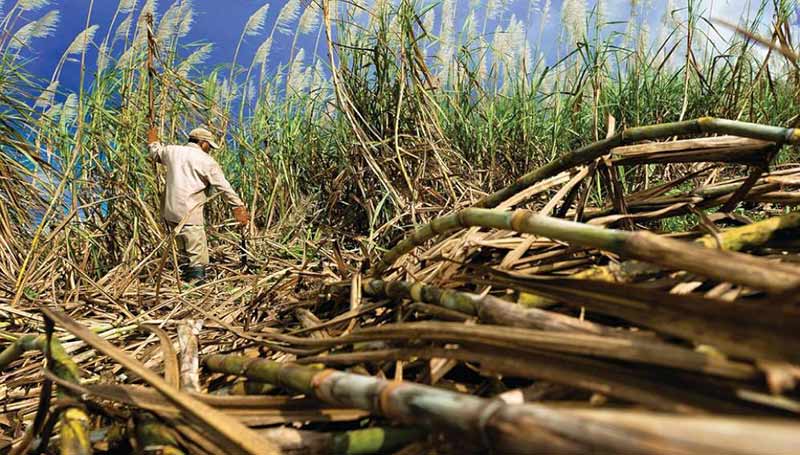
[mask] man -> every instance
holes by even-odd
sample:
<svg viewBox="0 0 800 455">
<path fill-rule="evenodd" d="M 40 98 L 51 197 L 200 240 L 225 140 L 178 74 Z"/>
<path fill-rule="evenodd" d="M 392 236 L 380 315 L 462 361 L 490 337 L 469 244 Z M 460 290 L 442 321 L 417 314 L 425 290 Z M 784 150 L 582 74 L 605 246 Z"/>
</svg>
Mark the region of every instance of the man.
<svg viewBox="0 0 800 455">
<path fill-rule="evenodd" d="M 148 143 L 151 159 L 166 166 L 166 192 L 162 205 L 162 215 L 170 228 L 174 230 L 180 223 L 185 224 L 175 237 L 181 261 L 183 280 L 195 284 L 201 284 L 205 278 L 205 267 L 209 262 L 207 242 L 204 226 L 203 207 L 206 201 L 206 191 L 212 188 L 221 193 L 224 200 L 232 207 L 235 219 L 245 227 L 249 222 L 249 215 L 245 205 L 226 179 L 220 166 L 208 153 L 212 149 L 219 149 L 212 134 L 207 129 L 197 128 L 189 133 L 189 142 L 185 145 L 165 145 L 160 142 L 156 128 L 148 131 Z"/>
</svg>

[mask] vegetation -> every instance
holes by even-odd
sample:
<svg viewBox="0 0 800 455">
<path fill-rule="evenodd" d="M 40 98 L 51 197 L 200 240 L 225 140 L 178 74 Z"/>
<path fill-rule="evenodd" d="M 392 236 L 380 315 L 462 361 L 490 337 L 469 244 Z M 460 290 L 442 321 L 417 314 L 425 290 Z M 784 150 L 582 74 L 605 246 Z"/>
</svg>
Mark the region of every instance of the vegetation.
<svg viewBox="0 0 800 455">
<path fill-rule="evenodd" d="M 58 446 L 65 453 L 142 450 L 156 445 L 168 453 L 363 452 L 382 450 L 455 451 L 486 446 L 502 451 L 780 452 L 796 446 L 798 317 L 797 214 L 788 210 L 800 201 L 796 146 L 800 141 L 800 77 L 795 0 L 768 0 L 734 27 L 709 19 L 699 0 L 668 6 L 652 35 L 641 18 L 648 6 L 632 1 L 629 23 L 610 22 L 602 0 L 589 11 L 582 0 L 563 1 L 559 37 L 550 36 L 551 0 L 528 2 L 526 17 L 516 17 L 504 0 L 286 1 L 258 7 L 245 23 L 229 65 L 207 66 L 214 42 L 186 43 L 196 11 L 190 0 L 159 9 L 155 0 L 120 0 L 108 29 L 98 27 L 90 0 L 84 30 L 68 43 L 49 80 L 30 75 L 31 58 L 59 25 L 61 13 L 50 0 L 18 0 L 0 13 L 0 337 L 11 342 L 0 355 L 3 378 L 0 399 L 22 425 L 0 426 L 13 453 Z M 147 158 L 145 135 L 153 125 L 167 142 L 180 142 L 199 123 L 223 137 L 224 147 L 214 155 L 255 216 L 246 233 L 233 228 L 228 209 L 216 198 L 206 208 L 214 272 L 209 284 L 185 290 L 178 277 L 172 235 L 162 223 L 158 207 L 165 177 Z M 427 435 L 430 429 L 470 435 L 461 442 Z M 69 71 L 80 75 L 75 93 L 63 81 Z M 289 47 L 288 61 L 275 61 L 278 44 Z M 244 390 L 268 396 L 216 396 Z M 349 368 L 348 372 L 321 370 L 317 364 Z M 42 351 L 51 371 L 28 351 Z M 53 383 L 60 392 L 54 406 L 49 402 Z M 719 437 L 720 428 L 731 428 L 736 437 Z M 614 410 L 583 408 L 610 403 Z M 247 56 L 245 42 L 259 45 Z"/>
<path fill-rule="evenodd" d="M 183 44 L 195 14 L 191 2 L 175 2 L 154 25 L 158 48 L 155 106 L 159 130 L 167 140 L 181 141 L 192 124 L 207 124 L 227 133 L 225 150 L 217 156 L 255 210 L 257 227 L 284 233 L 280 241 L 296 236 L 319 238 L 318 228 L 343 239 L 361 235 L 369 252 L 407 227 L 441 211 L 469 203 L 462 196 L 501 188 L 511 179 L 566 152 L 606 135 L 606 118 L 613 115 L 619 128 L 710 116 L 786 126 L 797 112 L 796 68 L 739 34 L 723 42 L 723 25 L 702 26 L 697 3 L 666 11 L 659 40 L 651 41 L 633 26 L 622 34 L 604 20 L 602 11 L 568 12 L 577 2 L 566 2 L 564 15 L 586 18 L 566 23 L 561 41 L 530 46 L 524 35 L 542 35 L 544 29 L 528 30 L 497 1 L 489 2 L 482 25 L 474 1 L 462 32 L 455 32 L 456 1 L 443 5 L 421 2 L 380 2 L 370 11 L 355 3 L 337 2 L 323 22 L 321 4 L 290 1 L 283 6 L 273 25 L 265 24 L 266 6 L 255 12 L 245 25 L 241 40 L 266 39 L 248 64 L 238 50 L 231 65 L 206 72 L 204 64 L 214 44 Z M 137 10 L 133 1 L 122 1 L 105 37 L 92 24 L 69 45 L 50 81 L 42 81 L 40 95 L 30 79 L 20 52 L 47 38 L 59 21 L 56 9 L 23 26 L 29 7 L 46 10 L 48 2 L 20 2 L 7 11 L 3 66 L 6 126 L 23 137 L 3 148 L 9 167 L 18 168 L 21 154 L 26 169 L 18 169 L 55 205 L 41 225 L 58 225 L 72 210 L 81 218 L 92 264 L 97 277 L 118 263 L 134 263 L 148 252 L 128 247 L 129 232 L 143 236 L 136 245 L 156 244 L 158 187 L 142 146 L 147 120 L 146 28 L 142 18 L 156 6 L 151 0 Z M 89 84 L 77 94 L 57 91 L 64 68 L 74 70 L 73 60 L 97 48 L 97 68 L 81 68 L 81 79 Z M 647 167 L 643 176 L 624 173 L 623 185 L 629 192 L 658 180 L 658 169 Z M 292 41 L 292 62 L 269 63 L 274 40 Z M 331 57 L 322 44 L 309 50 L 297 46 L 299 36 L 310 35 L 319 43 L 332 34 Z M 760 34 L 759 24 L 768 22 L 766 2 L 744 27 Z M 554 65 L 547 65 L 539 50 L 556 45 L 564 57 Z M 791 4 L 778 4 L 774 24 L 789 27 Z M 216 224 L 223 223 L 226 214 L 218 205 L 208 212 Z M 27 205 L 46 212 L 47 204 Z M 496 23 L 496 29 L 490 33 L 486 23 Z"/>
</svg>

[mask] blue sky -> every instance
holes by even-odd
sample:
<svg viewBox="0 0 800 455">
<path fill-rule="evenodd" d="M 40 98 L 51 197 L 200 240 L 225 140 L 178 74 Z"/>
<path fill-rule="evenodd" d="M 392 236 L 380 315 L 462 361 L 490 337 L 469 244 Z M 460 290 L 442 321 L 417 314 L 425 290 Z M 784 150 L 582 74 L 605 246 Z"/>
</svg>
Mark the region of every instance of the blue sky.
<svg viewBox="0 0 800 455">
<path fill-rule="evenodd" d="M 244 24 L 252 13 L 266 2 L 262 0 L 194 0 L 195 9 L 194 24 L 190 33 L 182 42 L 212 42 L 215 46 L 214 51 L 208 61 L 209 66 L 230 62 Z M 27 68 L 36 75 L 48 79 L 65 49 L 77 34 L 85 27 L 90 0 L 53 0 L 51 5 L 25 18 L 30 19 L 40 16 L 42 12 L 57 8 L 61 13 L 61 22 L 53 38 L 38 40 L 33 43 L 32 51 L 24 54 L 31 59 Z M 748 9 L 753 10 L 758 0 L 705 0 L 702 8 L 706 16 L 723 18 L 736 23 Z M 544 33 L 543 50 L 548 55 L 558 46 L 562 2 L 567 0 L 553 0 Z M 95 41 L 100 42 L 105 35 L 107 27 L 117 7 L 118 0 L 95 0 L 90 23 L 100 25 Z M 249 62 L 258 46 L 264 39 L 285 1 L 273 0 L 268 13 L 266 30 L 259 36 L 247 38 L 242 48 L 240 62 Z M 668 0 L 638 0 L 637 3 L 645 5 L 646 17 L 638 19 L 650 24 L 651 34 L 655 34 L 665 10 Z M 605 5 L 606 15 L 609 21 L 629 21 L 631 0 L 602 0 Z M 288 62 L 291 44 L 291 36 L 277 35 L 270 59 L 271 65 Z M 503 17 L 506 21 L 512 14 L 524 21 L 528 16 L 529 0 L 505 0 L 508 5 Z M 79 74 L 77 62 L 70 62 L 64 69 L 61 79 L 61 88 L 76 88 Z M 479 22 L 486 6 L 492 0 L 457 0 L 458 21 L 463 21 L 471 4 L 478 4 Z M 529 36 L 538 34 L 540 19 L 546 0 L 530 0 L 539 7 L 531 19 Z M 159 0 L 158 10 L 161 15 L 172 4 L 174 0 Z M 89 51 L 87 67 L 93 68 L 96 52 Z M 313 42 L 313 38 L 307 37 L 300 42 L 307 47 Z M 673 0 L 672 4 L 677 8 L 685 5 L 685 1 Z M 6 0 L 5 11 L 10 8 L 15 0 Z M 579 0 L 588 2 L 588 8 L 592 7 L 596 0 Z M 491 20 L 487 31 L 493 30 L 495 23 Z M 137 6 L 141 7 L 144 0 L 139 0 Z"/>
<path fill-rule="evenodd" d="M 194 24 L 189 35 L 181 41 L 185 43 L 208 42 L 214 43 L 214 50 L 208 61 L 209 66 L 230 62 L 244 25 L 251 14 L 264 4 L 264 0 L 195 0 Z M 61 11 L 61 21 L 54 38 L 35 41 L 33 48 L 33 59 L 27 68 L 36 75 L 49 78 L 62 54 L 73 38 L 85 28 L 90 0 L 55 0 L 54 7 Z M 107 31 L 107 27 L 117 8 L 118 0 L 95 0 L 90 23 L 100 25 L 96 40 L 100 41 Z M 79 75 L 78 63 L 67 63 L 61 79 L 62 87 L 77 87 Z M 274 61 L 286 61 L 289 55 L 290 37 L 276 42 L 273 48 Z M 263 38 L 255 37 L 246 39 L 240 54 L 251 58 Z M 272 24 L 283 1 L 272 1 L 268 16 L 267 23 Z M 173 2 L 161 0 L 158 4 L 159 17 Z M 96 58 L 96 52 L 89 52 L 87 67 L 93 67 L 93 63 Z M 143 0 L 139 0 L 137 7 L 141 7 Z"/>
</svg>

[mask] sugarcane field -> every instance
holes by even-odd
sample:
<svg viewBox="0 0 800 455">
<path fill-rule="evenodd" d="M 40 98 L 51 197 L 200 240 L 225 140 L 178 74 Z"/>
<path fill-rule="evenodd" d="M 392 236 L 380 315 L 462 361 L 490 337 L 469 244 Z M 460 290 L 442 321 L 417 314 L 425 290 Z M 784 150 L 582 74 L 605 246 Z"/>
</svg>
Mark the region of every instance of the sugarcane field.
<svg viewBox="0 0 800 455">
<path fill-rule="evenodd" d="M 575 454 L 794 454 L 800 452 L 800 5 L 797 0 L 224 0 L 0 0 L 0 454 Z"/>
</svg>

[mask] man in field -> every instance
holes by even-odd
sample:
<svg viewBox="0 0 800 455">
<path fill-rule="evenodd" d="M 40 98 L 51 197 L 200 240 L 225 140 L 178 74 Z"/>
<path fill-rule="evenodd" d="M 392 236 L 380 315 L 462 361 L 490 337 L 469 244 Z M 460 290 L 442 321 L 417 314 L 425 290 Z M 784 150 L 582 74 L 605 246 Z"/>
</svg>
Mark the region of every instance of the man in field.
<svg viewBox="0 0 800 455">
<path fill-rule="evenodd" d="M 212 149 L 219 148 L 212 133 L 200 127 L 190 132 L 187 145 L 165 145 L 160 142 L 156 128 L 148 131 L 148 143 L 151 159 L 166 166 L 166 192 L 162 205 L 162 214 L 169 227 L 174 230 L 180 223 L 184 224 L 175 237 L 180 256 L 183 280 L 195 284 L 201 284 L 205 278 L 205 267 L 209 262 L 207 242 L 204 226 L 203 206 L 206 202 L 206 191 L 213 189 L 220 192 L 224 200 L 232 207 L 235 219 L 243 225 L 249 224 L 249 215 L 245 205 L 226 179 L 220 166 L 208 153 Z"/>
</svg>

